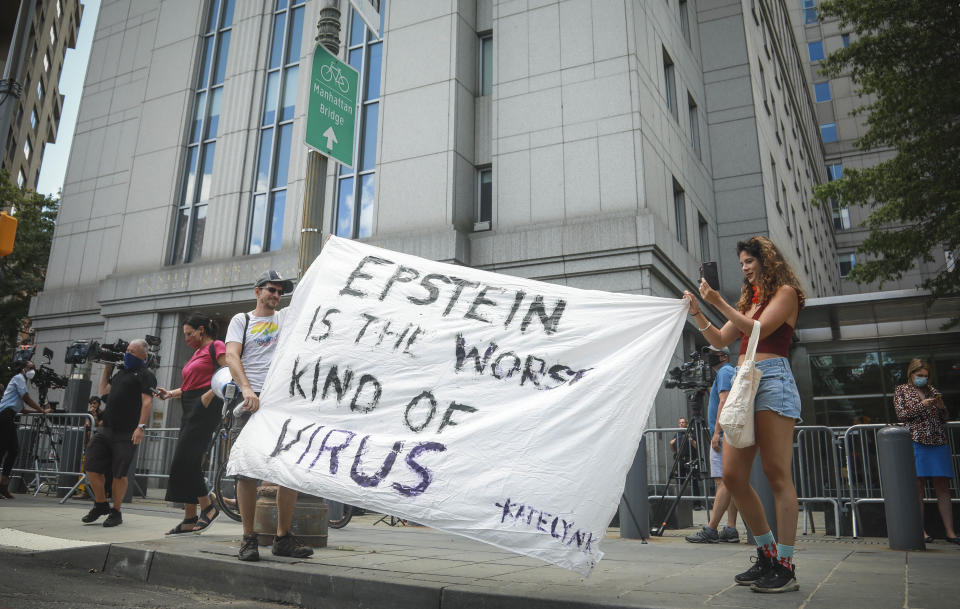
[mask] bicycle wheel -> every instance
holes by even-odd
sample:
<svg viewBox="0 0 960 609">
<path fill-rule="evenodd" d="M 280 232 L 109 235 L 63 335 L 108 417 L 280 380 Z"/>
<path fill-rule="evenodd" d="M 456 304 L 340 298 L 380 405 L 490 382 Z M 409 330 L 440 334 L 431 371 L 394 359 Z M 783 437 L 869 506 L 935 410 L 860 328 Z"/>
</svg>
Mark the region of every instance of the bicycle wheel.
<svg viewBox="0 0 960 609">
<path fill-rule="evenodd" d="M 224 461 L 218 468 L 215 484 L 215 496 L 217 504 L 221 511 L 233 520 L 239 522 L 241 518 L 238 505 L 236 491 L 237 488 L 235 476 L 228 476 L 226 472 L 228 462 Z"/>
<path fill-rule="evenodd" d="M 338 529 L 345 527 L 351 520 L 353 513 L 353 507 L 347 504 L 340 504 L 341 510 L 339 518 L 333 518 L 329 519 L 328 524 L 329 528 Z"/>
</svg>

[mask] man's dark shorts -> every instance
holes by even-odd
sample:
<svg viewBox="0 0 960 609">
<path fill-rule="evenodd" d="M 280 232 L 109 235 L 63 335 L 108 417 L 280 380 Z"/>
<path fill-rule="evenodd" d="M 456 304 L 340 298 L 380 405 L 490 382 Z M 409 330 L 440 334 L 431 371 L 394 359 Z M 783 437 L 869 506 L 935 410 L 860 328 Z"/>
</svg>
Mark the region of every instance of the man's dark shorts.
<svg viewBox="0 0 960 609">
<path fill-rule="evenodd" d="M 252 415 L 252 413 L 238 405 L 233 409 L 234 419 L 231 429 L 232 435 L 235 441 L 246 424 Z M 257 481 L 258 479 L 238 474 L 234 477 L 239 480 L 252 480 Z"/>
<path fill-rule="evenodd" d="M 131 438 L 133 432 L 117 432 L 107 427 L 100 426 L 90 441 L 87 448 L 85 465 L 86 471 L 95 473 L 104 474 L 111 472 L 114 478 L 123 478 L 127 476 L 134 453 L 134 446 Z"/>
</svg>

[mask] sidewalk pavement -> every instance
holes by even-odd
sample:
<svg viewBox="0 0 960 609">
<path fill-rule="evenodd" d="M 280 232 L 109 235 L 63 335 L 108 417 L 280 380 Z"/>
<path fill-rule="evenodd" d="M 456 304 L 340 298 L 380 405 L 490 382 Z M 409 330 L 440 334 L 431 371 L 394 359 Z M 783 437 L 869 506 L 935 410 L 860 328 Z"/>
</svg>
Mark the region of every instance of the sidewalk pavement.
<svg viewBox="0 0 960 609">
<path fill-rule="evenodd" d="M 98 571 L 164 586 L 313 607 L 468 608 L 579 609 L 596 608 L 758 607 L 872 609 L 928 608 L 949 606 L 960 568 L 960 548 L 938 541 L 923 552 L 891 551 L 884 539 L 838 540 L 820 535 L 797 536 L 796 553 L 800 591 L 770 596 L 733 584 L 732 575 L 746 569 L 756 550 L 745 543 L 697 545 L 684 542 L 682 530 L 648 541 L 620 539 L 618 530 L 611 528 L 601 547 L 606 554 L 589 578 L 531 559 L 452 535 L 418 526 L 392 528 L 375 522 L 376 516 L 355 517 L 345 529 L 329 531 L 329 547 L 318 549 L 312 558 L 303 560 L 275 557 L 263 546 L 259 563 L 242 563 L 235 558 L 241 538 L 240 526 L 223 515 L 203 533 L 166 537 L 162 534 L 178 522 L 182 512 L 162 504 L 136 503 L 123 507 L 124 523 L 115 529 L 79 522 L 92 504 L 75 500 L 61 506 L 56 499 L 18 495 L 14 500 L 0 500 L 0 565 L 11 560 L 40 561 L 66 568 Z"/>
</svg>

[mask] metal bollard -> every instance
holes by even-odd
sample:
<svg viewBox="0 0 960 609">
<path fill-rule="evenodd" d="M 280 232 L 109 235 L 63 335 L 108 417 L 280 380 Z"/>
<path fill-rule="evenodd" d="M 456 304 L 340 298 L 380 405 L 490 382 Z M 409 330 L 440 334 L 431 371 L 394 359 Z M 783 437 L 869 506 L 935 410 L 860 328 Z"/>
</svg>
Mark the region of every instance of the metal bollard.
<svg viewBox="0 0 960 609">
<path fill-rule="evenodd" d="M 650 523 L 648 491 L 646 436 L 640 442 L 632 466 L 628 473 L 619 510 L 620 532 L 621 538 L 647 540 L 650 536 Z"/>
<path fill-rule="evenodd" d="M 894 550 L 924 550 L 923 525 L 911 435 L 905 427 L 887 426 L 877 433 L 877 447 L 881 484 L 881 491 L 884 501 L 889 547 Z"/>
</svg>

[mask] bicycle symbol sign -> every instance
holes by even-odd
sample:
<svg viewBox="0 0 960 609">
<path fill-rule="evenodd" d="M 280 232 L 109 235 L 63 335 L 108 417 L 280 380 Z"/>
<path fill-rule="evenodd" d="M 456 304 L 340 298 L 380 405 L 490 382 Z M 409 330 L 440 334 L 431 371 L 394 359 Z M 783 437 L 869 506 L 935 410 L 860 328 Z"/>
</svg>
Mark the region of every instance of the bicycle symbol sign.
<svg viewBox="0 0 960 609">
<path fill-rule="evenodd" d="M 307 120 L 305 144 L 347 166 L 353 167 L 355 120 L 359 74 L 353 67 L 343 62 L 321 46 L 317 46 L 314 54 Z"/>
</svg>

